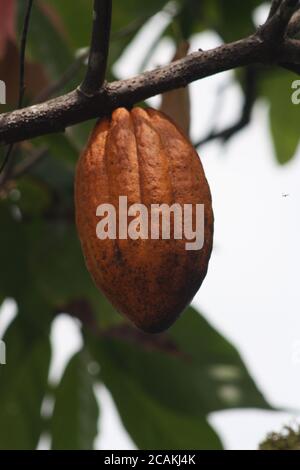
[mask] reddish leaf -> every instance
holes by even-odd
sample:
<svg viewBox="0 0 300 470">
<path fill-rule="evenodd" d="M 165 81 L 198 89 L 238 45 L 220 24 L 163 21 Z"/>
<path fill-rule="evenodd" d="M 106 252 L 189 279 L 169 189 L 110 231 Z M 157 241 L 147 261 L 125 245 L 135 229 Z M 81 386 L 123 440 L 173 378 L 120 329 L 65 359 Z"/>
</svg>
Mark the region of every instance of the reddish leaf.
<svg viewBox="0 0 300 470">
<path fill-rule="evenodd" d="M 7 91 L 6 99 L 8 104 L 13 107 L 15 106 L 18 100 L 19 92 L 19 70 L 20 60 L 18 47 L 15 42 L 9 41 L 8 40 L 5 53 L 0 61 L 0 79 L 6 83 L 6 93 Z M 42 65 L 35 62 L 25 61 L 25 68 L 26 96 L 33 98 L 49 85 L 47 77 Z"/>
<path fill-rule="evenodd" d="M 16 0 L 1 0 L 0 5 L 0 58 L 2 58 L 5 52 L 7 43 L 10 39 L 15 39 L 15 26 Z"/>
</svg>

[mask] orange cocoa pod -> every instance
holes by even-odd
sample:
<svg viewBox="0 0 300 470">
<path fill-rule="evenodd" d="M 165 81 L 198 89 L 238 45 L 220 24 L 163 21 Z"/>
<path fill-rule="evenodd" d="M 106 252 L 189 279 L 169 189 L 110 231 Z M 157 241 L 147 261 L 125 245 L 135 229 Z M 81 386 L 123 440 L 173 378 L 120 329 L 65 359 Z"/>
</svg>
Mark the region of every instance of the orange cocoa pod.
<svg viewBox="0 0 300 470">
<path fill-rule="evenodd" d="M 144 331 L 152 333 L 160 332 L 169 327 L 191 301 L 205 278 L 212 249 L 213 235 L 213 215 L 210 190 L 199 158 L 193 146 L 171 120 L 162 113 L 152 109 L 136 108 L 131 109 L 117 108 L 110 118 L 104 118 L 97 124 L 77 165 L 75 184 L 76 223 L 87 267 L 96 285 L 107 297 L 116 309 Z M 174 225 L 175 216 L 171 212 L 170 237 L 162 238 L 162 219 L 155 219 L 154 228 L 159 227 L 159 238 L 151 232 L 151 208 L 155 207 L 158 214 L 161 203 L 170 207 L 174 204 L 182 210 L 187 203 L 192 209 L 193 229 L 196 222 L 196 204 L 204 204 L 204 241 L 201 249 L 187 250 L 187 237 L 179 238 Z M 121 216 L 120 196 L 127 197 L 127 207 L 142 203 L 149 213 L 142 220 L 148 224 L 148 236 L 138 237 L 125 237 L 118 224 Z M 110 207 L 115 208 L 116 228 L 106 238 L 98 232 L 99 222 L 107 217 Z M 141 212 L 132 211 L 128 217 L 128 225 L 134 224 Z M 141 228 L 139 224 L 133 226 L 138 233 Z M 180 228 L 184 226 L 184 216 Z M 99 212 L 99 205 L 104 210 Z"/>
</svg>

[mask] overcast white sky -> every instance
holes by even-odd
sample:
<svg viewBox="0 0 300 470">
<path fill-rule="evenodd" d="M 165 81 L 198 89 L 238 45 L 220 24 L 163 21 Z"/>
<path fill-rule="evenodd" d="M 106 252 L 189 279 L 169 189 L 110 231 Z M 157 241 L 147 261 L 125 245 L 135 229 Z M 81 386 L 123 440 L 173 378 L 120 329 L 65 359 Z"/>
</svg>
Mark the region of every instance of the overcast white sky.
<svg viewBox="0 0 300 470">
<path fill-rule="evenodd" d="M 194 301 L 194 305 L 203 312 L 207 319 L 237 347 L 257 383 L 272 405 L 290 409 L 300 409 L 300 291 L 299 287 L 300 255 L 299 244 L 300 236 L 299 203 L 300 199 L 300 151 L 295 159 L 283 168 L 276 164 L 269 129 L 267 104 L 261 101 L 255 108 L 252 124 L 224 147 L 215 142 L 200 149 L 201 156 L 212 191 L 215 216 L 215 248 L 206 280 Z M 239 88 L 230 82 L 232 76 L 230 72 L 194 83 L 191 87 L 193 122 L 192 134 L 196 138 L 205 135 L 216 118 L 221 128 L 238 116 L 241 104 L 241 94 Z M 209 420 L 220 434 L 227 449 L 255 449 L 268 431 L 279 430 L 283 425 L 292 423 L 297 417 L 296 412 L 279 413 L 250 410 L 238 410 L 214 413 Z M 108 449 L 135 448 L 122 426 L 109 394 L 104 388 L 99 386 L 98 393 L 102 405 L 101 434 L 97 440 L 97 448 Z M 51 377 L 56 379 L 61 375 L 65 357 L 79 347 L 81 341 L 77 326 L 68 317 L 64 316 L 57 320 L 54 330 L 55 357 L 52 364 Z M 122 79 L 137 73 L 144 59 L 145 49 L 165 19 L 161 14 L 143 32 L 126 52 L 117 65 L 116 72 Z M 174 51 L 172 44 L 164 39 L 148 63 L 149 68 L 170 61 Z M 194 37 L 191 46 L 191 50 L 206 49 L 218 45 L 219 41 L 215 34 L 205 33 Z M 219 87 L 227 83 L 228 87 L 220 104 L 216 103 Z M 158 99 L 149 100 L 152 105 L 158 105 Z M 58 349 L 58 344 L 65 345 L 66 350 Z"/>
</svg>

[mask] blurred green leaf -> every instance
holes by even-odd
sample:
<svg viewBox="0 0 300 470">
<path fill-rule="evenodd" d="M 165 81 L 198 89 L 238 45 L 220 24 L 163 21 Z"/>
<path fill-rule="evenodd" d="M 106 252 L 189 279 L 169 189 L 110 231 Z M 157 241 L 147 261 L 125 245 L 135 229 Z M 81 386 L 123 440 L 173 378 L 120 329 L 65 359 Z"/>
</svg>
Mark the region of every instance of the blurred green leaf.
<svg viewBox="0 0 300 470">
<path fill-rule="evenodd" d="M 48 73 L 50 78 L 54 80 L 58 79 L 67 68 L 74 60 L 74 55 L 64 36 L 62 31 L 60 31 L 55 19 L 44 11 L 39 3 L 35 3 L 32 12 L 30 24 L 30 29 L 27 41 L 27 51 L 34 59 L 44 66 Z M 18 2 L 19 22 L 22 26 L 26 8 L 26 2 Z M 68 83 L 68 89 L 73 88 L 74 83 Z M 62 92 L 67 90 L 63 89 Z"/>
<path fill-rule="evenodd" d="M 111 360 L 109 371 L 105 375 L 105 379 L 106 385 L 112 394 L 124 425 L 139 449 L 153 449 L 157 450 L 162 449 L 168 450 L 169 449 L 221 449 L 222 445 L 218 437 L 209 425 L 205 418 L 198 417 L 194 418 L 180 413 L 175 412 L 163 406 L 153 399 L 140 387 L 119 367 Z"/>
<path fill-rule="evenodd" d="M 73 50 L 75 50 L 79 48 L 88 46 L 90 42 L 93 19 L 93 0 L 51 0 L 50 4 L 52 11 L 57 12 L 63 24 L 67 38 L 68 38 Z M 49 0 L 44 0 L 41 2 L 49 8 Z"/>
<path fill-rule="evenodd" d="M 146 396 L 150 402 L 172 414 L 182 416 L 189 420 L 202 420 L 212 411 L 234 408 L 254 407 L 259 408 L 270 408 L 251 378 L 238 353 L 231 344 L 218 334 L 194 309 L 189 308 L 169 331 L 166 336 L 156 337 L 143 334 L 129 327 L 122 330 L 117 339 L 108 339 L 109 331 L 101 341 L 90 338 L 91 349 L 101 366 L 101 376 L 104 382 L 110 388 L 119 406 L 121 415 L 126 416 L 127 406 L 134 414 L 134 408 L 131 403 L 130 394 L 123 394 L 124 376 L 129 380 L 129 387 L 136 387 L 138 393 Z M 143 411 L 136 409 L 136 416 L 130 419 L 137 421 Z M 123 396 L 117 396 L 118 387 Z M 146 399 L 144 407 L 150 406 Z M 144 423 L 145 433 L 148 425 Z"/>
<path fill-rule="evenodd" d="M 40 287 L 41 269 L 45 265 L 48 258 L 48 253 L 44 253 L 44 258 L 37 259 L 38 254 L 38 247 L 43 241 L 38 238 L 41 234 L 43 225 L 41 220 L 34 217 L 31 219 L 27 213 L 28 220 L 26 223 L 20 216 L 20 208 L 12 203 L 0 204 L 0 216 L 2 223 L 5 223 L 5 230 L 0 230 L 0 264 L 2 268 L 0 271 L 0 291 L 2 297 L 10 297 L 16 300 L 20 309 L 20 316 L 25 315 L 28 326 L 27 336 L 31 332 L 32 335 L 41 334 L 44 330 L 44 324 L 47 327 L 49 320 L 53 314 L 53 305 L 50 298 L 46 296 Z"/>
<path fill-rule="evenodd" d="M 150 17 L 163 8 L 167 2 L 166 0 L 153 0 L 150 2 L 142 2 L 138 0 L 114 0 L 113 5 L 112 28 L 112 39 L 110 47 L 109 62 L 108 78 L 113 80 L 113 75 L 111 67 L 119 57 L 136 33 Z M 68 36 L 73 49 L 89 46 L 92 28 L 92 16 L 93 4 L 92 0 L 78 0 L 75 2 L 72 0 L 52 0 L 51 5 L 59 15 Z"/>
<path fill-rule="evenodd" d="M 0 231 L 0 264 L 1 268 L 0 273 L 0 292 L 5 297 L 17 298 L 24 290 L 24 281 L 29 278 L 28 266 L 26 256 L 26 239 L 23 225 L 18 218 L 19 213 L 17 205 L 10 203 L 2 204 L 0 206 L 0 216 L 2 229 Z"/>
<path fill-rule="evenodd" d="M 197 0 L 180 0 L 182 7 L 177 17 L 184 37 L 188 39 L 192 34 L 201 32 L 204 30 L 215 30 L 222 38 L 226 42 L 238 40 L 250 34 L 254 31 L 253 15 L 255 8 L 263 3 L 263 0 L 249 0 L 245 2 L 238 0 L 204 0 L 200 2 Z"/>
<path fill-rule="evenodd" d="M 78 237 L 73 224 L 62 221 L 54 223 L 50 221 L 41 224 L 31 225 L 31 236 L 33 241 L 29 255 L 30 259 L 30 264 L 31 278 L 35 280 L 35 290 L 52 305 L 54 310 L 66 307 L 76 299 L 87 299 L 92 304 L 99 318 L 99 324 L 110 324 L 114 323 L 114 319 L 117 315 L 113 308 L 103 297 L 94 284 L 85 265 Z M 42 264 L 41 260 L 48 260 Z"/>
<path fill-rule="evenodd" d="M 93 387 L 93 378 L 89 372 L 88 366 L 89 366 L 88 356 L 85 349 L 75 355 L 71 360 L 66 369 L 63 377 L 55 393 L 55 407 L 51 422 L 52 450 L 89 450 L 93 449 L 93 444 L 98 432 L 97 427 L 99 414 L 99 410 Z"/>
<path fill-rule="evenodd" d="M 32 216 L 39 216 L 46 210 L 50 203 L 50 195 L 48 190 L 40 182 L 33 179 L 29 176 L 25 176 L 25 177 L 19 180 L 17 188 L 20 193 L 20 198 L 16 201 L 20 210 L 23 215 L 28 213 Z"/>
<path fill-rule="evenodd" d="M 300 141 L 299 123 L 300 113 L 299 106 L 292 103 L 292 84 L 295 79 L 295 75 L 289 72 L 281 71 L 277 71 L 277 73 L 270 73 L 262 80 L 261 87 L 261 92 L 264 97 L 267 98 L 270 104 L 270 123 L 277 159 L 280 164 L 284 164 L 288 162 L 294 157 Z"/>
<path fill-rule="evenodd" d="M 96 119 L 92 120 L 90 120 L 80 124 L 76 125 L 73 126 L 68 129 L 68 137 L 72 143 L 72 144 L 77 150 L 77 157 L 76 161 L 77 161 L 81 152 L 87 144 L 89 136 L 90 135 L 92 130 L 96 124 Z"/>
<path fill-rule="evenodd" d="M 41 416 L 41 407 L 47 385 L 47 381 L 50 358 L 49 330 L 46 334 L 35 334 L 34 326 L 27 321 L 25 317 L 20 314 L 10 326 L 4 338 L 6 346 L 6 365 L 0 366 L 0 448 L 7 450 L 13 449 L 18 450 L 35 450 L 44 426 Z M 43 312 L 35 311 L 34 315 L 43 315 Z"/>
<path fill-rule="evenodd" d="M 98 356 L 105 376 L 105 360 L 115 361 L 130 377 L 136 381 L 155 399 L 164 405 L 178 412 L 185 413 L 194 416 L 203 416 L 210 412 L 229 408 L 246 407 L 269 408 L 269 406 L 257 389 L 238 353 L 231 344 L 218 333 L 193 309 L 189 308 L 169 331 L 167 337 L 175 349 L 171 351 L 162 352 L 155 344 L 150 348 L 145 337 L 147 347 L 143 347 L 143 337 L 138 341 L 118 341 L 112 340 L 99 342 L 95 352 Z"/>
<path fill-rule="evenodd" d="M 67 164 L 48 156 L 33 170 L 31 176 L 19 180 L 16 187 L 8 198 L 0 203 L 0 217 L 5 230 L 0 230 L 0 264 L 3 268 L 0 272 L 0 294 L 3 298 L 12 297 L 21 305 L 30 300 L 34 303 L 44 302 L 54 311 L 77 299 L 87 299 L 93 306 L 99 318 L 99 323 L 105 325 L 113 324 L 119 318 L 113 309 L 103 297 L 94 284 L 85 265 L 75 225 L 75 221 L 73 197 L 73 184 L 74 170 L 69 168 Z M 29 310 L 36 314 L 36 309 L 34 304 Z M 35 194 L 37 199 L 33 201 Z"/>
<path fill-rule="evenodd" d="M 39 145 L 48 149 L 50 155 L 56 159 L 60 160 L 67 163 L 72 169 L 77 160 L 79 155 L 76 147 L 71 139 L 68 134 L 59 133 L 52 135 L 46 135 L 42 137 L 35 139 L 35 144 Z"/>
<path fill-rule="evenodd" d="M 69 162 L 59 158 L 57 158 L 51 153 L 30 171 L 32 176 L 39 179 L 42 183 L 46 185 L 56 198 L 59 198 L 59 201 L 63 207 L 73 207 L 73 194 L 74 172 L 73 166 Z M 61 208 L 57 205 L 55 209 L 59 212 Z"/>
<path fill-rule="evenodd" d="M 263 3 L 263 0 L 247 0 L 246 2 L 242 2 L 239 0 L 217 0 L 219 11 L 219 20 L 215 26 L 217 30 L 225 42 L 228 42 L 238 40 L 253 33 L 255 29 L 253 21 L 253 14 L 256 7 Z M 206 3 L 211 3 L 211 0 L 206 0 Z"/>
<path fill-rule="evenodd" d="M 181 7 L 178 13 L 175 18 L 176 18 L 174 25 L 178 24 L 180 29 L 179 33 L 182 37 L 177 38 L 179 43 L 183 38 L 188 40 L 192 34 L 196 32 L 200 32 L 205 29 L 204 18 L 203 14 L 206 8 L 205 3 L 201 2 L 197 0 L 181 0 Z"/>
</svg>

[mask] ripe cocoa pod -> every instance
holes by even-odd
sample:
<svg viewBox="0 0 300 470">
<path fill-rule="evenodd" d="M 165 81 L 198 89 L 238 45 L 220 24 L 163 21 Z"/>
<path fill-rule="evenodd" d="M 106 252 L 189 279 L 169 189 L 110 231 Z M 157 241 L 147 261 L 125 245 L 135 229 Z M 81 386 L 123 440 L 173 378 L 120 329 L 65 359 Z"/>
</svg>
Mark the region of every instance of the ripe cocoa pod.
<svg viewBox="0 0 300 470">
<path fill-rule="evenodd" d="M 120 108 L 114 111 L 111 117 L 102 119 L 96 126 L 78 163 L 76 172 L 75 189 L 76 222 L 87 267 L 97 286 L 107 297 L 116 309 L 127 317 L 139 328 L 147 332 L 155 333 L 162 331 L 171 325 L 190 302 L 205 278 L 212 249 L 213 233 L 213 216 L 210 190 L 199 158 L 192 145 L 172 121 L 162 113 L 151 109 L 137 108 L 130 110 Z M 141 202 L 150 210 L 151 204 L 166 204 L 170 206 L 175 203 L 193 205 L 192 217 L 194 222 L 196 204 L 204 204 L 204 243 L 202 249 L 190 251 L 186 249 L 186 239 L 175 239 L 173 228 L 170 239 L 154 239 L 150 237 L 146 239 L 121 239 L 119 230 L 115 239 L 99 239 L 96 229 L 100 219 L 97 215 L 97 207 L 102 204 L 112 204 L 116 209 L 117 221 L 119 214 L 119 196 L 127 196 L 129 206 Z"/>
</svg>

